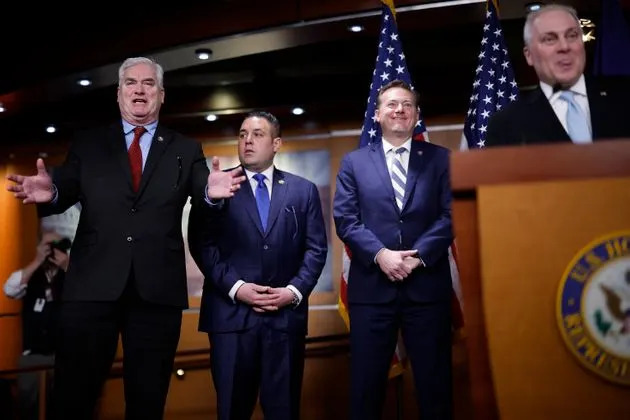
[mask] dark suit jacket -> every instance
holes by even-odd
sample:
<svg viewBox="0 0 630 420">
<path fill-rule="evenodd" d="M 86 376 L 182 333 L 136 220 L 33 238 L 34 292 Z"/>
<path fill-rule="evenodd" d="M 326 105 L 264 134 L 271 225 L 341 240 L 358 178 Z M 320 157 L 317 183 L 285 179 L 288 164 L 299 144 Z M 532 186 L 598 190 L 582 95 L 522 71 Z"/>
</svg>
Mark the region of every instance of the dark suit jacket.
<svg viewBox="0 0 630 420">
<path fill-rule="evenodd" d="M 447 149 L 424 142 L 412 141 L 405 195 L 402 212 L 398 209 L 381 142 L 374 143 L 350 153 L 344 157 L 337 178 L 337 185 L 334 200 L 334 218 L 338 236 L 349 248 L 352 254 L 348 283 L 348 302 L 353 303 L 386 303 L 394 300 L 399 289 L 413 301 L 422 302 L 448 300 L 451 295 L 451 281 L 448 257 L 448 249 L 453 239 L 451 220 L 451 192 L 449 184 L 449 154 Z M 389 280 L 374 261 L 377 252 L 384 247 L 394 250 L 416 250 L 428 267 L 415 269 L 409 277 L 401 282 L 394 283 Z"/>
<path fill-rule="evenodd" d="M 144 300 L 159 304 L 188 307 L 184 249 L 181 224 L 182 211 L 188 197 L 192 196 L 194 205 L 207 206 L 203 201 L 207 182 L 208 169 L 199 143 L 158 124 L 143 171 L 139 193 L 134 193 L 122 123 L 116 124 L 80 134 L 71 147 L 63 165 L 54 171 L 53 181 L 59 191 L 57 203 L 40 206 L 40 215 L 60 213 L 78 201 L 82 206 L 78 227 L 71 251 L 70 262 L 64 286 L 63 299 L 74 301 L 113 301 L 121 297 L 132 269 L 138 292 Z"/>
<path fill-rule="evenodd" d="M 570 138 L 560 122 L 539 85 L 534 91 L 524 95 L 518 100 L 492 116 L 489 122 L 485 146 L 493 146 L 546 143 L 555 142 L 571 142 Z M 614 88 L 606 89 L 596 80 L 587 78 L 586 83 L 591 119 L 593 140 L 630 137 L 630 125 L 627 121 L 628 113 L 626 104 L 629 99 L 630 89 L 622 83 L 617 84 Z"/>
<path fill-rule="evenodd" d="M 189 221 L 189 239 L 191 251 L 196 258 L 205 276 L 199 323 L 200 331 L 216 333 L 240 331 L 251 327 L 262 318 L 276 329 L 302 334 L 307 334 L 308 296 L 315 286 L 326 261 L 327 242 L 319 195 L 316 186 L 306 179 L 275 169 L 267 231 L 263 233 L 253 192 L 248 182 L 243 184 L 233 198 L 225 201 L 222 210 L 202 220 L 194 210 Z M 229 296 L 229 291 L 238 280 L 274 287 L 295 286 L 304 297 L 298 307 L 286 307 L 275 313 L 259 315 L 250 306 L 239 302 L 234 303 Z"/>
</svg>

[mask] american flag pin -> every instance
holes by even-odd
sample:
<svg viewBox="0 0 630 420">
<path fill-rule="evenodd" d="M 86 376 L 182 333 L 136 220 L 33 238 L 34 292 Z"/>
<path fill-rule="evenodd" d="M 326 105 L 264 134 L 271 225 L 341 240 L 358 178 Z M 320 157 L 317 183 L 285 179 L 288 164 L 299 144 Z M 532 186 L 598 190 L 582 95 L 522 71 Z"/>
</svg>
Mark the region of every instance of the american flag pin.
<svg viewBox="0 0 630 420">
<path fill-rule="evenodd" d="M 286 182 L 284 180 L 280 179 L 279 181 L 278 179 L 278 184 L 283 184 Z"/>
<path fill-rule="evenodd" d="M 164 142 L 162 141 L 164 140 L 162 136 L 158 136 L 157 140 L 160 142 Z"/>
<path fill-rule="evenodd" d="M 607 96 L 607 92 L 605 91 L 601 91 L 600 94 L 600 96 Z"/>
<path fill-rule="evenodd" d="M 423 151 L 422 150 L 418 150 L 417 152 L 418 156 L 422 156 L 423 155 Z"/>
</svg>

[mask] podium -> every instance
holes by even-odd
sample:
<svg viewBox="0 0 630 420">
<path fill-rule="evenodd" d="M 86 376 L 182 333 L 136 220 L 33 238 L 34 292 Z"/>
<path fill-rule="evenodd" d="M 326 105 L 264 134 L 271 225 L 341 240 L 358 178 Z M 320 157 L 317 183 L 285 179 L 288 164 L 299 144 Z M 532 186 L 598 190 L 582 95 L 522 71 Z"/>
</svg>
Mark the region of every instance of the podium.
<svg viewBox="0 0 630 420">
<path fill-rule="evenodd" d="M 453 219 L 463 297 L 468 370 L 472 408 L 471 419 L 621 419 L 630 416 L 630 331 L 624 332 L 623 324 L 630 320 L 630 268 L 622 279 L 630 260 L 630 140 L 609 140 L 587 145 L 559 144 L 507 147 L 453 153 L 451 157 L 451 182 L 453 190 Z M 607 300 L 603 290 L 613 290 L 618 299 Z M 615 318 L 619 314 L 627 320 Z"/>
</svg>

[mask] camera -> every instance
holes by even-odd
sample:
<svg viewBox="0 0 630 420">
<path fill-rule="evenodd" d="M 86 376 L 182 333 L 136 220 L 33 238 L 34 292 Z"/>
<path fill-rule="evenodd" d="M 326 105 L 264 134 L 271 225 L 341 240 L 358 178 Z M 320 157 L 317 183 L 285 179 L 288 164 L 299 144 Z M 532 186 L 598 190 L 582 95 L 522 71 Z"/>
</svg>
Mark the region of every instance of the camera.
<svg viewBox="0 0 630 420">
<path fill-rule="evenodd" d="M 51 250 L 52 250 L 56 249 L 61 251 L 67 253 L 71 246 L 71 240 L 68 238 L 62 238 L 62 239 L 55 241 L 51 242 L 50 244 Z"/>
</svg>

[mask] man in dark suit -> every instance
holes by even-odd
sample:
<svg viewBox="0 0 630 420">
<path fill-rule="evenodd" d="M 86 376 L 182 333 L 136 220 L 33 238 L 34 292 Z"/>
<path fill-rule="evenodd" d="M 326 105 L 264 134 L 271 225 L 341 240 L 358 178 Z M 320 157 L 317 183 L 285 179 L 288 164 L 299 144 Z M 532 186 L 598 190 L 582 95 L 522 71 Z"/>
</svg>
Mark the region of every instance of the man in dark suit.
<svg viewBox="0 0 630 420">
<path fill-rule="evenodd" d="M 449 155 L 447 149 L 425 142 L 412 141 L 412 134 L 419 117 L 416 94 L 406 83 L 396 80 L 382 87 L 378 95 L 376 118 L 382 129 L 382 140 L 353 151 L 343 158 L 338 175 L 333 209 L 337 235 L 350 249 L 352 256 L 348 282 L 351 353 L 351 418 L 356 420 L 380 419 L 384 400 L 388 372 L 400 330 L 413 369 L 421 419 L 451 419 L 451 321 L 450 314 L 451 280 L 448 256 L 448 249 L 453 239 L 451 223 L 451 192 L 449 184 Z"/>
<path fill-rule="evenodd" d="M 250 419 L 260 390 L 260 401 L 265 418 L 271 420 L 298 419 L 304 362 L 305 337 L 307 332 L 308 299 L 324 267 L 327 251 L 326 233 L 318 191 L 313 182 L 273 167 L 273 159 L 282 142 L 278 120 L 268 112 L 253 112 L 244 119 L 239 131 L 238 155 L 249 182 L 231 198 L 223 202 L 219 217 L 200 218 L 192 212 L 189 224 L 191 251 L 205 275 L 199 329 L 208 333 L 211 345 L 211 369 L 217 396 L 218 419 L 223 420 Z"/>
<path fill-rule="evenodd" d="M 39 203 L 40 215 L 60 213 L 78 201 L 82 208 L 65 282 L 59 316 L 58 344 L 55 365 L 55 404 L 58 418 L 92 419 L 96 402 L 115 355 L 119 333 L 122 338 L 124 357 L 123 375 L 126 405 L 126 419 L 162 419 L 175 353 L 180 334 L 182 309 L 188 307 L 184 251 L 181 227 L 182 209 L 190 196 L 195 207 L 209 209 L 212 199 L 229 198 L 244 179 L 239 173 L 214 170 L 210 175 L 199 143 L 170 130 L 158 123 L 159 110 L 164 99 L 163 67 L 148 58 L 128 58 L 119 69 L 118 101 L 122 119 L 117 124 L 80 134 L 71 147 L 63 165 L 55 170 L 53 180 L 48 174 L 41 159 L 37 161 L 37 176 L 10 175 L 9 179 L 15 182 L 7 188 L 25 203 Z M 218 161 L 214 160 L 212 169 L 218 169 Z"/>
<path fill-rule="evenodd" d="M 574 8 L 562 5 L 551 4 L 529 14 L 524 27 L 524 54 L 528 64 L 534 68 L 540 81 L 539 85 L 533 92 L 524 95 L 518 100 L 492 116 L 489 122 L 485 146 L 492 146 L 559 142 L 590 143 L 594 140 L 626 137 L 630 137 L 630 126 L 627 122 L 627 102 L 630 95 L 630 90 L 627 83 L 617 83 L 614 89 L 605 89 L 601 82 L 584 76 L 585 52 L 580 23 Z"/>
</svg>

